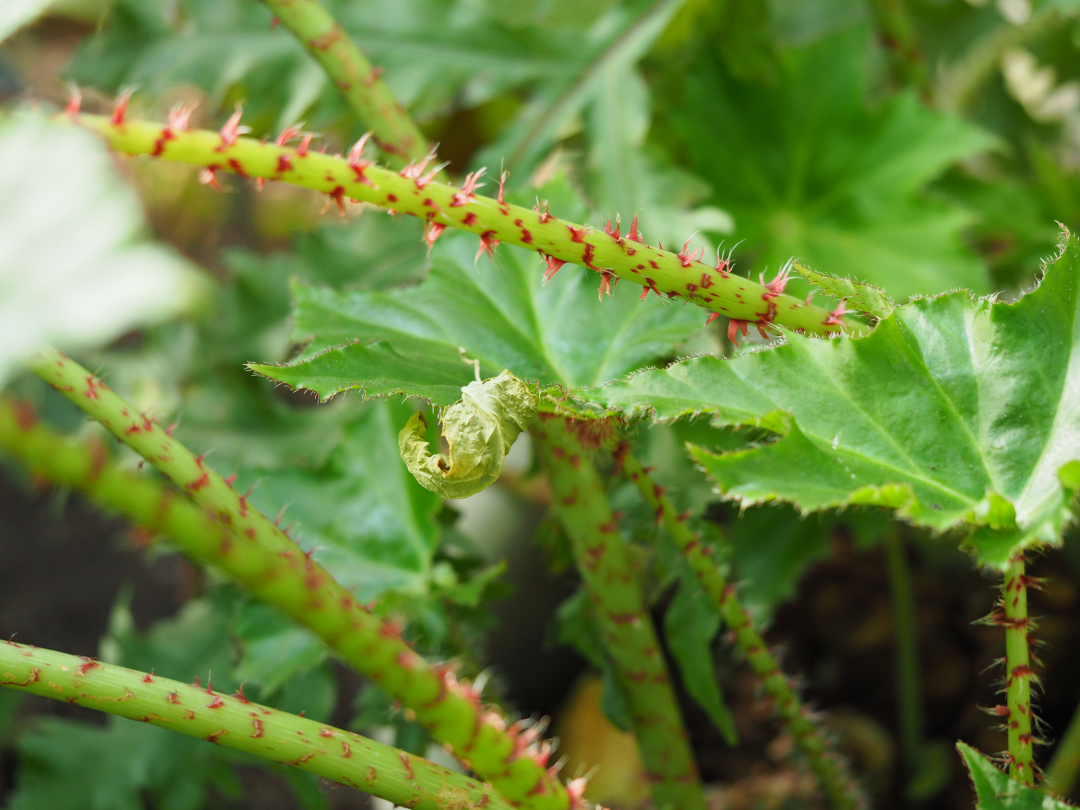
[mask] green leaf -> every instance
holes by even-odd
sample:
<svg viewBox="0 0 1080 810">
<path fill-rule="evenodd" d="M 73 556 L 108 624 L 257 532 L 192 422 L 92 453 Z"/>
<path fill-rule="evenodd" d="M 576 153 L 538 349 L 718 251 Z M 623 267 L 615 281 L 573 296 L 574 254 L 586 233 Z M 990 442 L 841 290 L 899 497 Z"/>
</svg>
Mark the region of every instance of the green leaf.
<svg viewBox="0 0 1080 810">
<path fill-rule="evenodd" d="M 140 239 L 145 220 L 135 193 L 119 179 L 107 149 L 90 133 L 28 113 L 0 116 L 0 247 L 0 386 L 20 360 L 48 342 L 68 350 L 106 342 L 135 327 L 173 316 L 194 302 L 200 286 L 195 270 L 175 252 Z"/>
<path fill-rule="evenodd" d="M 282 526 L 297 522 L 292 535 L 346 587 L 356 591 L 358 598 L 367 602 L 391 590 L 415 594 L 426 594 L 440 533 L 436 517 L 442 506 L 441 498 L 418 485 L 400 458 L 397 437 L 398 429 L 413 413 L 412 409 L 398 404 L 369 403 L 358 417 L 345 427 L 343 439 L 323 465 L 310 469 L 296 468 L 268 471 L 246 470 L 237 484 L 238 489 L 260 480 L 251 502 L 271 515 L 287 504 Z"/>
<path fill-rule="evenodd" d="M 803 511 L 856 504 L 887 506 L 914 523 L 941 530 L 967 524 L 984 527 L 969 539 L 983 563 L 1002 567 L 1017 548 L 1038 543 L 1057 544 L 1072 511 L 1058 472 L 1080 455 L 1080 282 L 1080 247 L 1068 236 L 1039 286 L 1012 305 L 955 293 L 915 301 L 896 310 L 865 339 L 818 340 L 791 333 L 784 346 L 727 359 L 699 357 L 598 389 L 578 392 L 581 397 L 631 416 L 650 412 L 663 419 L 708 412 L 719 425 L 749 424 L 770 430 L 776 439 L 760 447 L 720 454 L 698 448 L 694 453 L 727 497 L 747 505 L 784 499 Z M 1073 467 L 1066 467 L 1064 478 L 1071 480 Z"/>
<path fill-rule="evenodd" d="M 464 498 L 481 491 L 497 480 L 502 470 L 504 458 L 521 432 L 527 429 L 536 416 L 538 397 L 525 384 L 505 370 L 495 378 L 474 381 L 461 389 L 462 399 L 444 410 L 441 417 L 441 433 L 449 448 L 448 454 L 432 454 L 428 447 L 428 425 L 422 413 L 415 413 L 399 434 L 399 449 L 406 466 L 420 484 L 429 490 L 451 499 Z"/>
<path fill-rule="evenodd" d="M 354 388 L 374 397 L 398 394 L 428 399 L 441 407 L 459 400 L 461 389 L 475 378 L 472 366 L 462 360 L 459 349 L 480 362 L 480 376 L 494 376 L 506 369 L 524 381 L 537 381 L 543 389 L 557 384 L 565 386 L 596 385 L 626 373 L 668 353 L 702 325 L 701 315 L 693 308 L 640 302 L 633 289 L 616 290 L 614 297 L 598 302 L 595 277 L 587 273 L 561 273 L 542 289 L 540 267 L 535 253 L 500 245 L 497 264 L 483 257 L 475 263 L 476 236 L 447 232 L 436 242 L 429 279 L 419 287 L 381 291 L 343 291 L 297 286 L 293 337 L 312 341 L 300 360 L 284 366 L 250 365 L 250 369 L 298 389 L 310 389 L 324 398 Z"/>
<path fill-rule="evenodd" d="M 869 31 L 863 26 L 781 52 L 779 80 L 768 84 L 743 81 L 731 76 L 714 56 L 684 73 L 680 101 L 669 117 L 677 148 L 690 154 L 690 169 L 716 184 L 712 201 L 732 214 L 758 265 L 779 268 L 792 257 L 842 276 L 858 277 L 884 289 L 895 300 L 962 287 L 988 292 L 985 268 L 963 243 L 960 230 L 972 221 L 961 208 L 928 197 L 923 189 L 954 163 L 995 146 L 998 142 L 983 130 L 952 116 L 927 109 L 910 93 L 897 96 L 872 109 L 865 103 Z"/>
<path fill-rule="evenodd" d="M 962 742 L 958 742 L 956 747 L 967 766 L 976 795 L 976 810 L 1068 810 L 1072 805 L 1048 795 L 1044 791 L 1027 786 L 1013 779 L 1003 772 L 978 751 Z"/>
<path fill-rule="evenodd" d="M 733 718 L 723 699 L 716 675 L 712 651 L 712 642 L 720 627 L 720 616 L 714 603 L 701 587 L 692 571 L 682 571 L 682 580 L 676 595 L 668 607 L 664 617 L 665 637 L 671 652 L 679 666 L 684 686 L 718 729 L 729 746 L 738 745 L 738 736 Z"/>
</svg>

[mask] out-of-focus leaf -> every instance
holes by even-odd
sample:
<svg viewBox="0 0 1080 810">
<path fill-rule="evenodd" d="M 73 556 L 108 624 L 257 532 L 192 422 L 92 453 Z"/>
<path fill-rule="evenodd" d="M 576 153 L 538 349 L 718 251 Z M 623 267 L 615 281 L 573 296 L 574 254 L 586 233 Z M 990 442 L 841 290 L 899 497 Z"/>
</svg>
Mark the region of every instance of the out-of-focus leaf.
<svg viewBox="0 0 1080 810">
<path fill-rule="evenodd" d="M 0 7 L 0 43 L 22 26 L 30 22 L 43 12 L 51 0 L 6 0 Z"/>
<path fill-rule="evenodd" d="M 1058 544 L 1063 527 L 1072 519 L 1071 493 L 1059 478 L 1059 470 L 1080 457 L 1080 364 L 1080 250 L 1074 237 L 1066 237 L 1058 257 L 1048 265 L 1040 286 L 1012 305 L 955 293 L 916 301 L 899 308 L 866 338 L 824 341 L 791 334 L 786 345 L 725 360 L 703 356 L 598 389 L 579 392 L 582 397 L 627 414 L 653 413 L 663 420 L 707 412 L 720 424 L 749 423 L 770 430 L 778 438 L 765 446 L 723 454 L 698 449 L 693 453 L 728 497 L 749 505 L 783 499 L 806 511 L 853 504 L 889 506 L 914 523 L 941 530 L 963 525 L 980 527 L 968 540 L 983 563 L 1002 567 L 1017 549 L 1036 543 Z"/>
<path fill-rule="evenodd" d="M 432 454 L 428 445 L 428 426 L 422 413 L 415 413 L 399 434 L 399 449 L 406 466 L 420 484 L 429 490 L 451 499 L 467 497 L 481 491 L 496 481 L 501 473 L 505 456 L 522 431 L 527 429 L 536 416 L 538 397 L 519 379 L 505 370 L 496 377 L 483 381 L 477 380 L 462 388 L 462 399 L 444 410 L 440 420 L 440 431 L 449 448 L 447 454 Z"/>
<path fill-rule="evenodd" d="M 1029 787 L 1007 775 L 978 751 L 962 742 L 958 742 L 956 746 L 968 769 L 976 796 L 976 810 L 1067 810 L 1074 805 L 1061 801 L 1036 788 Z"/>
<path fill-rule="evenodd" d="M 771 86 L 734 79 L 714 60 L 707 60 L 686 76 L 685 93 L 670 117 L 678 146 L 691 156 L 690 168 L 715 186 L 713 202 L 734 215 L 738 235 L 757 256 L 758 264 L 778 269 L 793 256 L 832 274 L 857 277 L 882 288 L 894 299 L 964 287 L 982 293 L 988 290 L 983 264 L 963 245 L 959 231 L 972 220 L 960 207 L 927 197 L 924 187 L 957 161 L 989 149 L 997 143 L 991 135 L 961 119 L 927 109 L 911 94 L 898 95 L 874 110 L 866 105 L 864 82 L 868 35 L 862 27 L 819 40 L 809 47 L 785 49 L 779 59 L 781 78 Z"/>
<path fill-rule="evenodd" d="M 615 669 L 604 653 L 605 646 L 591 609 L 586 590 L 580 590 L 558 606 L 555 617 L 556 640 L 560 643 L 570 645 L 602 675 L 601 710 L 616 728 L 627 732 L 631 727 L 629 704 L 615 676 Z"/>
<path fill-rule="evenodd" d="M 63 348 L 81 348 L 108 341 L 132 328 L 174 315 L 195 301 L 200 285 L 196 271 L 174 252 L 139 238 L 144 219 L 135 194 L 118 179 L 105 147 L 89 133 L 27 113 L 0 116 L 0 264 L 0 385 L 18 361 L 48 342 Z"/>
<path fill-rule="evenodd" d="M 509 246 L 500 246 L 497 263 L 483 257 L 475 262 L 476 238 L 470 234 L 446 232 L 435 245 L 429 279 L 419 287 L 378 292 L 345 292 L 301 286 L 296 289 L 294 338 L 312 341 L 301 359 L 285 366 L 250 365 L 253 370 L 296 388 L 315 390 L 323 399 L 345 390 L 360 389 L 368 396 L 406 395 L 425 398 L 442 407 L 459 400 L 461 389 L 475 377 L 472 365 L 463 361 L 459 349 L 480 362 L 481 376 L 493 376 L 506 369 L 522 380 L 539 382 L 541 387 L 600 384 L 667 354 L 701 326 L 701 316 L 692 308 L 639 301 L 633 290 L 617 290 L 614 297 L 599 302 L 593 274 L 565 270 L 543 289 L 536 254 Z M 560 192 L 557 188 L 540 191 L 549 198 Z"/>
<path fill-rule="evenodd" d="M 327 659 L 326 645 L 308 630 L 296 624 L 269 606 L 258 603 L 250 603 L 243 608 L 235 627 L 235 631 L 242 644 L 242 656 L 232 676 L 244 683 L 250 682 L 264 694 L 272 694 L 293 677 L 314 668 Z"/>
<path fill-rule="evenodd" d="M 712 600 L 704 591 L 691 571 L 684 571 L 678 591 L 668 607 L 664 617 L 665 637 L 672 654 L 678 664 L 684 686 L 706 713 L 730 747 L 739 743 L 733 717 L 724 702 L 717 679 L 712 652 L 712 642 L 720 626 L 720 617 Z"/>
</svg>

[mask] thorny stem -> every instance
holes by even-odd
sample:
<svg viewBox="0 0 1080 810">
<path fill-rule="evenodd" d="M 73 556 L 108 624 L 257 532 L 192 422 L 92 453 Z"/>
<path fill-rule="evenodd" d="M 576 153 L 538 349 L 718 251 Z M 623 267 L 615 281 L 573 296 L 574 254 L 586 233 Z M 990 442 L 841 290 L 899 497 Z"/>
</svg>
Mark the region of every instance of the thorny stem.
<svg viewBox="0 0 1080 810">
<path fill-rule="evenodd" d="M 400 638 L 400 628 L 374 615 L 316 561 L 283 535 L 271 547 L 219 520 L 216 509 L 200 509 L 153 479 L 125 472 L 109 462 L 101 444 L 71 444 L 37 421 L 31 409 L 0 400 L 0 446 L 45 479 L 81 490 L 102 505 L 122 513 L 139 526 L 166 534 L 187 554 L 222 571 L 256 596 L 312 630 L 359 672 L 372 679 L 415 714 L 417 720 L 511 802 L 532 810 L 566 810 L 571 801 L 567 790 L 546 767 L 547 755 L 538 741 L 482 703 L 470 684 L 456 681 L 451 665 L 432 667 Z M 71 380 L 71 389 L 64 392 L 79 406 L 90 406 L 108 420 L 114 433 L 124 434 L 123 408 L 136 412 L 101 382 L 67 358 L 59 357 L 64 366 L 55 368 Z M 171 458 L 179 444 L 171 439 L 166 452 Z"/>
<path fill-rule="evenodd" d="M 913 590 L 902 537 L 895 526 L 886 531 L 885 542 L 893 605 L 895 634 L 898 706 L 897 715 L 902 756 L 908 779 L 914 775 L 918 766 L 923 739 L 922 712 Z"/>
<path fill-rule="evenodd" d="M 0 643 L 0 686 L 67 702 L 154 725 L 304 770 L 415 810 L 464 810 L 481 807 L 509 810 L 513 807 L 482 783 L 418 757 L 359 735 L 247 701 L 241 693 L 226 695 L 197 686 L 76 656 L 7 641 Z"/>
<path fill-rule="evenodd" d="M 401 168 L 411 160 L 420 160 L 430 150 L 427 140 L 408 114 L 395 99 L 380 77 L 381 69 L 374 67 L 341 27 L 317 0 L 263 0 L 276 17 L 321 65 L 362 123 L 371 129 L 374 139 L 386 154 L 391 167 Z"/>
<path fill-rule="evenodd" d="M 1002 596 L 1003 613 L 995 618 L 1005 629 L 1006 653 L 1006 677 L 1008 756 L 1010 776 L 1030 786 L 1035 785 L 1035 773 L 1033 757 L 1034 736 L 1031 697 L 1034 675 L 1032 669 L 1028 634 L 1032 624 L 1027 611 L 1027 583 L 1024 555 L 1020 554 L 1012 560 L 1006 570 Z"/>
<path fill-rule="evenodd" d="M 705 590 L 716 604 L 737 645 L 756 674 L 760 677 L 764 691 L 773 699 L 774 710 L 807 759 L 823 790 L 837 810 L 853 810 L 861 805 L 861 794 L 845 771 L 839 758 L 830 750 L 821 731 L 814 723 L 770 651 L 748 612 L 741 605 L 734 586 L 728 582 L 722 567 L 709 557 L 709 548 L 701 543 L 685 522 L 685 517 L 676 512 L 664 489 L 653 482 L 646 471 L 624 443 L 615 451 L 624 470 L 679 548 Z"/>
<path fill-rule="evenodd" d="M 461 190 L 438 182 L 423 174 L 423 161 L 397 173 L 377 166 L 362 158 L 362 142 L 352 149 L 348 158 L 311 152 L 305 142 L 296 148 L 239 137 L 234 119 L 219 132 L 203 130 L 185 131 L 180 125 L 125 121 L 121 111 L 110 117 L 78 115 L 76 121 L 102 136 L 113 150 L 130 155 L 149 155 L 204 168 L 211 180 L 215 171 L 228 171 L 249 177 L 279 180 L 328 194 L 342 206 L 347 198 L 419 217 L 427 223 L 426 238 L 432 244 L 446 227 L 460 228 L 481 236 L 481 250 L 491 251 L 498 242 L 515 244 L 537 252 L 548 261 L 548 278 L 565 263 L 581 264 L 601 275 L 600 291 L 609 291 L 619 279 L 625 279 L 659 295 L 692 302 L 712 311 L 709 321 L 721 314 L 730 318 L 729 335 L 756 326 L 764 335 L 772 324 L 813 335 L 864 334 L 868 327 L 845 316 L 843 304 L 833 312 L 782 293 L 786 275 L 765 286 L 731 273 L 730 259 L 720 259 L 715 267 L 706 263 L 686 245 L 679 254 L 644 244 L 635 221 L 624 235 L 616 221 L 601 231 L 554 218 L 541 203 L 532 210 L 502 201 L 501 188 L 497 200 L 474 193 L 479 175 L 473 174 Z"/>
<path fill-rule="evenodd" d="M 705 801 L 696 767 L 652 622 L 646 610 L 638 578 L 617 531 L 618 517 L 612 511 L 590 453 L 574 430 L 585 425 L 545 412 L 531 430 L 548 473 L 553 493 L 553 507 L 571 541 L 578 568 L 595 611 L 605 647 L 630 708 L 632 728 L 636 736 L 656 807 L 681 810 L 704 809 Z"/>
</svg>

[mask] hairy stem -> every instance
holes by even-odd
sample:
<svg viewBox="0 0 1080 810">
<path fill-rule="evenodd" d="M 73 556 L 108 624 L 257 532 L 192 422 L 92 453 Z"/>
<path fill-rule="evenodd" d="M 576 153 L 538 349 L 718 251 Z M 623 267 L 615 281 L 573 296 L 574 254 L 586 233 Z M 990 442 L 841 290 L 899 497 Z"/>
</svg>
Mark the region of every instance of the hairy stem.
<svg viewBox="0 0 1080 810">
<path fill-rule="evenodd" d="M 552 486 L 554 509 L 571 541 L 581 577 L 585 583 L 611 661 L 630 708 L 631 720 L 656 807 L 683 810 L 706 807 L 699 777 L 654 628 L 646 609 L 637 576 L 617 531 L 617 517 L 612 511 L 593 460 L 573 428 L 583 425 L 552 414 L 542 414 L 543 422 L 531 428 Z"/>
<path fill-rule="evenodd" d="M 1057 795 L 1067 799 L 1075 787 L 1080 769 L 1080 706 L 1074 714 L 1066 731 L 1059 741 L 1054 755 L 1046 770 L 1044 786 Z"/>
<path fill-rule="evenodd" d="M 72 443 L 36 421 L 31 408 L 0 399 L 0 446 L 34 473 L 50 481 L 82 491 L 100 505 L 118 512 L 140 526 L 170 536 L 178 547 L 200 563 L 212 565 L 265 602 L 312 630 L 359 672 L 372 679 L 414 713 L 417 719 L 511 802 L 538 810 L 565 810 L 571 801 L 565 788 L 544 767 L 546 760 L 531 739 L 521 737 L 517 724 L 509 725 L 496 711 L 481 705 L 479 697 L 467 683 L 458 683 L 449 668 L 433 668 L 400 638 L 400 630 L 366 609 L 318 563 L 294 545 L 287 548 L 268 547 L 217 520 L 218 511 L 199 508 L 157 480 L 126 471 L 109 461 L 101 443 Z M 74 398 L 77 404 L 107 402 L 112 398 L 131 409 L 92 376 L 84 372 Z M 89 380 L 94 380 L 95 399 L 84 396 Z M 78 366 L 64 357 L 65 369 Z"/>
<path fill-rule="evenodd" d="M 548 257 L 549 273 L 564 263 L 580 264 L 600 274 L 602 291 L 622 278 L 664 296 L 690 301 L 714 312 L 731 318 L 730 331 L 755 325 L 764 331 L 774 324 L 810 334 L 865 333 L 866 326 L 843 316 L 843 306 L 832 312 L 777 291 L 783 288 L 782 281 L 773 281 L 773 289 L 730 273 L 730 263 L 707 264 L 691 254 L 688 245 L 678 254 L 637 242 L 636 226 L 624 235 L 617 226 L 601 231 L 555 218 L 539 206 L 532 210 L 495 199 L 437 182 L 410 170 L 398 173 L 374 165 L 353 152 L 346 158 L 311 152 L 304 145 L 294 148 L 237 136 L 228 124 L 221 133 L 204 130 L 184 131 L 179 126 L 122 120 L 120 114 L 112 117 L 78 115 L 78 122 L 101 135 L 116 152 L 133 155 L 150 155 L 203 168 L 210 172 L 227 171 L 249 177 L 279 180 L 329 194 L 340 203 L 349 198 L 418 217 L 428 223 L 427 238 L 432 243 L 446 226 L 463 229 L 479 235 L 485 248 L 500 242 L 515 244 Z"/>
<path fill-rule="evenodd" d="M 380 78 L 381 70 L 373 66 L 365 56 L 318 0 L 263 0 L 276 17 L 319 63 L 363 124 L 371 129 L 374 139 L 387 155 L 389 164 L 396 169 L 413 160 L 419 160 L 428 152 L 429 146 L 425 137 Z"/>
<path fill-rule="evenodd" d="M 675 509 L 662 487 L 654 483 L 638 460 L 622 445 L 617 452 L 623 469 L 670 534 L 706 591 L 715 602 L 737 645 L 756 674 L 761 678 L 763 689 L 773 700 L 775 712 L 806 757 L 822 788 L 836 809 L 852 810 L 860 805 L 860 793 L 845 771 L 836 755 L 831 752 L 820 729 L 815 725 L 767 646 L 748 612 L 741 605 L 734 586 L 728 582 L 722 568 L 708 556 L 709 549 L 701 543 Z"/>
<path fill-rule="evenodd" d="M 893 605 L 895 633 L 898 707 L 897 714 L 901 752 L 907 777 L 914 775 L 918 766 L 923 741 L 922 710 L 913 591 L 903 541 L 898 530 L 894 527 L 886 532 L 885 541 Z"/>
<path fill-rule="evenodd" d="M 1009 772 L 1012 777 L 1031 787 L 1036 783 L 1033 756 L 1032 710 L 1031 697 L 1033 676 L 1028 635 L 1032 625 L 1027 608 L 1027 581 L 1024 558 L 1022 554 L 1011 560 L 1006 571 L 1002 597 L 1003 618 L 999 619 L 1005 629 L 1006 651 L 1006 679 L 1008 752 Z"/>
<path fill-rule="evenodd" d="M 9 642 L 0 642 L 0 686 L 74 704 L 144 722 L 304 770 L 401 805 L 420 810 L 464 810 L 477 807 L 508 809 L 512 807 L 484 784 L 415 756 L 359 735 L 247 701 L 240 692 L 231 696 L 157 676 L 103 663 L 87 658 Z"/>
</svg>

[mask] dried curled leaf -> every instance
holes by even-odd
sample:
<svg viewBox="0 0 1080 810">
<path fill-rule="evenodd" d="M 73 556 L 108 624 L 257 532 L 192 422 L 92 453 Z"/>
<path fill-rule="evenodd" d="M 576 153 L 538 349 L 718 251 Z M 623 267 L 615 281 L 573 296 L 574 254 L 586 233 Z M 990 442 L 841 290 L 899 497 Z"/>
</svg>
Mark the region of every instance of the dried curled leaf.
<svg viewBox="0 0 1080 810">
<path fill-rule="evenodd" d="M 499 376 L 487 380 L 474 382 L 462 388 L 462 399 L 443 411 L 441 423 L 442 433 L 449 446 L 449 454 L 432 454 L 426 441 L 427 422 L 422 413 L 415 413 L 399 434 L 399 449 L 407 467 L 422 486 L 449 499 L 465 498 L 482 490 L 499 478 L 506 454 L 521 432 L 526 429 L 536 415 L 538 398 L 525 384 L 505 369 Z"/>
</svg>

